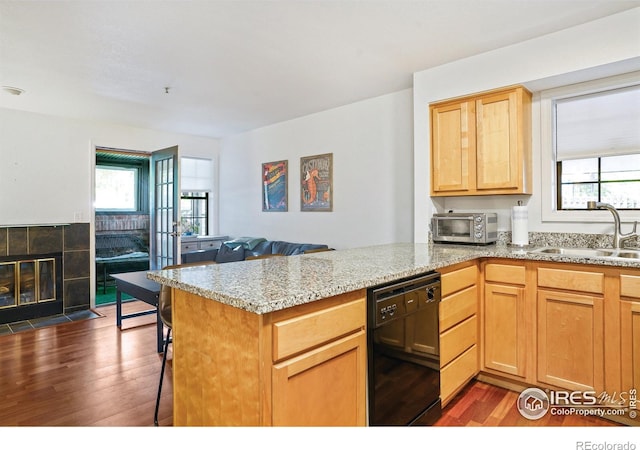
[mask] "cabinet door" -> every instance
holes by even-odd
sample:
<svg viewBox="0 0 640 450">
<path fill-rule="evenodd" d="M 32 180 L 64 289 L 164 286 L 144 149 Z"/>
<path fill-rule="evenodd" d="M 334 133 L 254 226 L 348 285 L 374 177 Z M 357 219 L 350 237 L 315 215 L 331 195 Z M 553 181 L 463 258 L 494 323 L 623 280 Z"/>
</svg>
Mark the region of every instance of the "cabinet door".
<svg viewBox="0 0 640 450">
<path fill-rule="evenodd" d="M 526 338 L 525 330 L 524 303 L 525 293 L 524 288 L 518 287 L 485 283 L 484 318 L 484 364 L 486 368 L 497 370 L 509 374 L 525 377 Z"/>
<path fill-rule="evenodd" d="M 622 391 L 629 392 L 630 389 L 640 389 L 640 302 L 620 301 L 621 309 L 621 325 L 620 329 L 621 333 L 622 383 Z"/>
<path fill-rule="evenodd" d="M 273 366 L 272 377 L 272 393 L 273 411 L 272 422 L 274 426 L 366 426 L 366 334 L 364 330 L 351 335 Z"/>
<path fill-rule="evenodd" d="M 475 188 L 475 103 L 470 101 L 431 107 L 431 119 L 432 193 L 464 192 Z"/>
<path fill-rule="evenodd" d="M 604 321 L 603 298 L 593 296 L 542 290 L 538 290 L 538 381 L 571 390 L 594 390 L 601 393 L 604 388 L 604 346 L 603 325 Z"/>
<path fill-rule="evenodd" d="M 476 125 L 477 129 L 476 166 L 477 190 L 511 189 L 515 190 L 521 185 L 520 174 L 521 161 L 523 157 L 520 153 L 518 134 L 518 123 L 519 117 L 517 96 L 515 91 L 501 93 L 481 98 L 476 101 Z"/>
</svg>

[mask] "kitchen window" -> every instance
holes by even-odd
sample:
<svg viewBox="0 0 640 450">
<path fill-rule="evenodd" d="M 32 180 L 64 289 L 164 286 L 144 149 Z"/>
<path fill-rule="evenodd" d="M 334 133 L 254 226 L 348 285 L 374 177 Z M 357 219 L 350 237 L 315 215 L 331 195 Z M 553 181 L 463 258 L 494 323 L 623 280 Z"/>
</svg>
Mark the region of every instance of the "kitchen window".
<svg viewBox="0 0 640 450">
<path fill-rule="evenodd" d="M 557 201 L 557 209 L 562 210 L 586 209 L 587 201 L 597 201 L 609 203 L 618 209 L 640 209 L 640 85 L 558 99 L 554 101 L 555 131 L 554 138 L 556 159 Z"/>
<path fill-rule="evenodd" d="M 586 209 L 587 201 L 598 201 L 612 204 L 620 211 L 624 220 L 638 220 L 640 208 L 640 72 L 627 74 L 571 85 L 540 92 L 540 145 L 542 157 L 541 166 L 542 215 L 543 221 L 592 221 L 611 220 L 605 213 L 599 215 Z"/>
</svg>

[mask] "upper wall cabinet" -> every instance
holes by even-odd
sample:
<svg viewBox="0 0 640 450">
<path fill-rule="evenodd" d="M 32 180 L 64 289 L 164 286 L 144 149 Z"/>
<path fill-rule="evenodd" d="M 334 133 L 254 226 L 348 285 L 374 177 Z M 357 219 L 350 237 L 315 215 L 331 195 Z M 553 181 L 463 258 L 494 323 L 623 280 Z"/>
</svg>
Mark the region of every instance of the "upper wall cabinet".
<svg viewBox="0 0 640 450">
<path fill-rule="evenodd" d="M 436 103 L 430 105 L 431 131 L 431 196 L 452 196 L 514 194 L 531 194 L 531 93 L 521 86 L 516 86 Z"/>
</svg>

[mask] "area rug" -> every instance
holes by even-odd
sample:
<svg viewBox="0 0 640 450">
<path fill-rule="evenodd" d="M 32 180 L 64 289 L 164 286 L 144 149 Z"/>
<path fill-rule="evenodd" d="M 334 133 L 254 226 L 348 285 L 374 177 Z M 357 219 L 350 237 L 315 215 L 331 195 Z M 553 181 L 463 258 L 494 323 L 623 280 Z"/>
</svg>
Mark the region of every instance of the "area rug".
<svg viewBox="0 0 640 450">
<path fill-rule="evenodd" d="M 109 286 L 104 293 L 100 288 L 96 293 L 96 306 L 101 306 L 111 304 L 115 304 L 116 300 L 116 290 L 115 286 Z M 124 301 L 133 299 L 132 297 L 126 294 L 122 294 L 122 300 Z"/>
</svg>

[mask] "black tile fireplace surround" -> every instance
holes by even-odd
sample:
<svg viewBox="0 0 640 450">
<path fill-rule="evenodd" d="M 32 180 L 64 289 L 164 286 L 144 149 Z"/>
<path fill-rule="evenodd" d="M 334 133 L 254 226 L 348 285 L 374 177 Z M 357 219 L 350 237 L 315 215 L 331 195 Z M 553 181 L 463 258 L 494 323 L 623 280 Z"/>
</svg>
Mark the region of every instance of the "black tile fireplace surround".
<svg viewBox="0 0 640 450">
<path fill-rule="evenodd" d="M 90 253 L 90 226 L 87 222 L 73 224 L 53 224 L 14 226 L 0 226 L 0 262 L 44 258 L 55 258 L 59 273 L 56 277 L 56 301 L 43 301 L 38 309 L 32 304 L 14 307 L 0 307 L 0 324 L 16 320 L 16 314 L 22 320 L 89 309 L 90 305 L 90 270 L 91 266 Z M 25 311 L 15 311 L 23 307 Z"/>
</svg>

